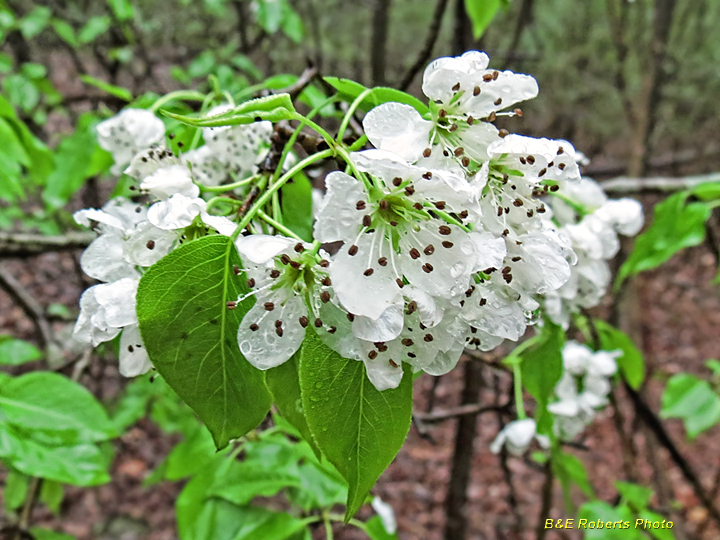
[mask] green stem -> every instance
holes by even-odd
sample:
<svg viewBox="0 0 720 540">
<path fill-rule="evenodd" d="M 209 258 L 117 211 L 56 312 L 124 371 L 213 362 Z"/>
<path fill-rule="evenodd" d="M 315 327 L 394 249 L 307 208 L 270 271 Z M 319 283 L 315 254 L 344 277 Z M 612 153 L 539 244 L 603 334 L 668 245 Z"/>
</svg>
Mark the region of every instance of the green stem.
<svg viewBox="0 0 720 540">
<path fill-rule="evenodd" d="M 366 524 L 363 522 L 352 517 L 347 523 L 364 531 L 368 530 L 367 529 Z M 327 519 L 332 520 L 330 521 L 345 523 L 345 519 L 343 515 L 331 513 L 327 515 Z"/>
<path fill-rule="evenodd" d="M 514 394 L 517 415 L 520 420 L 527 418 L 524 406 L 522 384 L 522 377 L 521 366 L 518 362 L 513 365 L 513 372 Z"/>
<path fill-rule="evenodd" d="M 350 146 L 349 145 L 348 149 L 351 153 L 360 149 L 367 143 L 368 139 L 367 135 L 363 134 L 361 137 Z"/>
<path fill-rule="evenodd" d="M 309 127 L 321 135 L 330 148 L 332 148 L 336 145 L 335 141 L 332 137 L 329 132 L 308 118 L 300 114 L 297 114 L 292 118 Z"/>
<path fill-rule="evenodd" d="M 338 143 L 342 142 L 344 134 L 349 124 L 350 120 L 359 106 L 366 97 L 372 92 L 372 89 L 365 89 L 361 94 L 357 96 L 348 109 L 341 123 L 336 139 Z"/>
<path fill-rule="evenodd" d="M 334 537 L 332 528 L 332 524 L 329 518 L 326 516 L 323 520 L 326 533 L 326 540 L 333 540 Z"/>
<path fill-rule="evenodd" d="M 302 242 L 304 240 L 291 230 L 275 220 L 261 209 L 257 211 L 257 216 L 271 226 L 277 231 L 281 232 L 286 236 L 296 239 Z"/>
<path fill-rule="evenodd" d="M 433 205 L 431 211 L 444 220 L 448 223 L 455 225 L 459 227 L 466 232 L 470 232 L 471 230 L 470 228 L 451 216 L 447 213 L 443 211 L 436 209 Z"/>
<path fill-rule="evenodd" d="M 229 204 L 234 206 L 238 206 L 242 204 L 242 201 L 226 197 L 219 196 L 211 198 L 207 203 L 206 210 L 209 214 L 210 209 L 222 203 Z"/>
<path fill-rule="evenodd" d="M 177 91 L 171 92 L 159 98 L 148 110 L 155 112 L 163 105 L 173 100 L 179 100 L 202 101 L 206 99 L 206 95 L 196 91 L 186 90 L 179 90 Z"/>
<path fill-rule="evenodd" d="M 273 193 L 279 191 L 282 186 L 296 174 L 315 162 L 331 157 L 334 153 L 334 149 L 329 149 L 311 155 L 299 162 L 284 174 L 266 191 L 258 199 L 248 211 L 239 224 L 237 229 L 233 235 L 232 240 L 236 239 L 244 228 L 251 222 L 255 215 L 272 197 Z"/>
<path fill-rule="evenodd" d="M 254 175 L 246 179 L 238 181 L 233 183 L 216 186 L 205 186 L 201 184 L 196 182 L 196 184 L 202 191 L 207 192 L 226 192 L 234 189 L 240 187 L 247 185 L 253 182 L 258 179 L 259 175 Z"/>
</svg>

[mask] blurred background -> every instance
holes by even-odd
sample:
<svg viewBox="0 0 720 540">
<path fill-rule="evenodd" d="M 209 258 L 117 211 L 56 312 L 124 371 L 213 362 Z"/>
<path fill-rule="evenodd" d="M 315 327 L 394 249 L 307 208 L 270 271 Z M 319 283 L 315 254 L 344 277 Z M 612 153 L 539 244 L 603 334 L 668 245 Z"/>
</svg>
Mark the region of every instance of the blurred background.
<svg viewBox="0 0 720 540">
<path fill-rule="evenodd" d="M 498 8 L 480 38 L 468 2 L 461 0 L 61 0 L 0 0 L 0 153 L 0 325 L 3 334 L 27 340 L 41 351 L 38 361 L 71 376 L 77 364 L 66 363 L 73 351 L 68 338 L 80 293 L 92 282 L 79 271 L 78 257 L 89 236 L 72 225 L 73 210 L 101 206 L 115 187 L 108 155 L 97 147 L 92 127 L 133 100 L 140 105 L 174 89 L 189 88 L 209 91 L 214 83 L 232 94 L 291 86 L 309 68 L 321 75 L 348 77 L 363 84 L 401 88 L 421 98 L 422 69 L 431 59 L 475 49 L 488 52 L 493 67 L 531 74 L 539 81 L 540 97 L 523 105 L 524 116 L 510 120 L 513 132 L 569 140 L 590 159 L 583 173 L 598 180 L 615 180 L 609 195 L 639 197 L 650 220 L 653 206 L 665 196 L 652 180 L 661 176 L 677 180 L 720 171 L 720 2 L 703 0 L 486 0 Z M 717 212 L 708 222 L 708 234 L 661 268 L 638 276 L 596 311 L 624 329 L 644 355 L 649 374 L 639 402 L 620 390 L 574 451 L 585 463 L 598 497 L 613 502 L 615 480 L 624 479 L 653 487 L 656 507 L 675 518 L 677 539 L 720 539 L 717 495 L 720 489 L 719 431 L 712 429 L 690 444 L 679 421 L 664 421 L 661 427 L 671 444 L 649 426 L 656 418 L 665 381 L 681 371 L 706 376 L 704 362 L 720 353 L 720 295 L 716 283 L 719 229 Z M 401 539 L 433 540 L 549 538 L 580 538 L 578 532 L 538 531 L 536 522 L 550 500 L 552 518 L 566 517 L 561 489 L 548 492 L 541 464 L 491 454 L 487 447 L 507 419 L 499 402 L 510 390 L 510 377 L 496 366 L 504 351 L 497 351 L 437 379 L 424 375 L 416 385 L 416 423 L 397 460 L 382 477 L 375 491 L 396 509 Z M 55 512 L 42 504 L 35 509 L 35 522 L 60 528 L 82 540 L 176 539 L 174 504 L 183 482 L 143 483 L 181 438 L 147 418 L 139 418 L 116 442 L 110 483 L 91 489 L 67 488 Z M 96 351 L 78 374 L 78 379 L 112 409 L 126 396 L 126 381 L 120 378 L 111 349 Z M 309 104 L 330 90 L 317 81 L 305 94 Z M 339 539 L 357 538 L 350 529 L 336 532 Z M 16 374 L 33 366 L 32 362 L 13 369 Z M 462 403 L 483 405 L 458 410 Z"/>
</svg>

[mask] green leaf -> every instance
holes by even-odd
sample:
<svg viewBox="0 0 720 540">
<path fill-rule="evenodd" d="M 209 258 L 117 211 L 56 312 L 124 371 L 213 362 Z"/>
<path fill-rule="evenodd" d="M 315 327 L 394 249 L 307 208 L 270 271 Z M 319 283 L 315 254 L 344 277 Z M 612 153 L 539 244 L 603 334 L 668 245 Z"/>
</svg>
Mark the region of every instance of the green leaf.
<svg viewBox="0 0 720 540">
<path fill-rule="evenodd" d="M 26 15 L 20 20 L 18 25 L 21 33 L 26 40 L 30 40 L 44 30 L 50 21 L 52 14 L 51 10 L 47 7 L 41 6 L 36 6 Z"/>
<path fill-rule="evenodd" d="M 27 62 L 22 64 L 21 68 L 21 72 L 27 77 L 31 79 L 40 79 L 44 78 L 47 74 L 47 69 L 44 65 L 36 63 L 31 62 Z"/>
<path fill-rule="evenodd" d="M 636 390 L 640 387 L 644 380 L 645 376 L 645 362 L 642 354 L 633 343 L 629 336 L 620 330 L 599 319 L 595 319 L 594 324 L 600 337 L 601 345 L 601 349 L 609 351 L 618 350 L 622 350 L 622 355 L 616 360 L 621 374 L 632 388 Z"/>
<path fill-rule="evenodd" d="M 359 108 L 366 112 L 385 102 L 397 102 L 409 105 L 413 107 L 422 115 L 428 113 L 429 109 L 427 105 L 411 95 L 396 89 L 383 87 L 374 87 L 370 94 L 366 96 L 360 104 Z M 325 81 L 337 90 L 339 95 L 347 101 L 351 102 L 367 89 L 365 86 L 352 80 L 334 77 L 324 77 Z"/>
<path fill-rule="evenodd" d="M 501 0 L 464 0 L 466 12 L 471 20 L 473 28 L 473 36 L 475 40 L 480 39 L 500 8 Z"/>
<path fill-rule="evenodd" d="M 211 434 L 204 426 L 197 424 L 195 430 L 183 441 L 175 446 L 167 458 L 167 466 L 165 472 L 165 478 L 172 481 L 178 480 L 192 475 L 198 472 L 218 455 Z"/>
<path fill-rule="evenodd" d="M 312 184 L 304 173 L 300 172 L 281 188 L 281 210 L 284 224 L 304 240 L 310 242 L 312 241 L 313 221 L 312 206 L 313 208 L 312 191 Z"/>
<path fill-rule="evenodd" d="M 135 13 L 134 8 L 132 4 L 129 0 L 108 0 L 108 4 L 110 7 L 115 17 L 120 21 L 128 21 L 134 18 Z"/>
<path fill-rule="evenodd" d="M 82 444 L 70 446 L 52 446 L 32 438 L 34 434 L 11 424 L 0 424 L 0 458 L 6 464 L 26 474 L 78 486 L 92 486 L 110 482 L 108 471 L 112 455 L 93 444 Z"/>
<path fill-rule="evenodd" d="M 709 383 L 692 375 L 681 373 L 673 376 L 668 382 L 662 396 L 660 417 L 665 418 L 678 418 L 682 419 L 689 438 L 693 439 L 703 432 L 717 424 L 720 419 L 720 396 L 713 391 Z"/>
<path fill-rule="evenodd" d="M 546 432 L 549 428 L 546 422 L 551 422 L 551 417 L 547 412 L 547 405 L 562 374 L 563 370 L 562 349 L 564 341 L 564 334 L 562 328 L 546 321 L 538 340 L 527 349 L 520 353 L 521 363 L 522 383 L 528 391 L 537 401 L 536 418 L 539 432 Z"/>
<path fill-rule="evenodd" d="M 290 487 L 301 487 L 301 482 L 297 470 L 297 466 L 271 469 L 265 467 L 255 462 L 251 461 L 238 463 L 234 466 L 223 476 L 222 481 L 210 489 L 209 495 L 219 497 L 240 506 L 250 503 L 256 496 L 274 496 L 283 489 Z"/>
<path fill-rule="evenodd" d="M 720 362 L 716 359 L 708 359 L 705 364 L 707 368 L 713 372 L 713 375 L 717 376 L 720 375 Z"/>
<path fill-rule="evenodd" d="M 0 52 L 0 73 L 7 73 L 13 70 L 13 58 L 8 55 Z"/>
<path fill-rule="evenodd" d="M 29 476 L 26 475 L 11 468 L 6 475 L 3 496 L 6 510 L 11 511 L 21 507 L 25 501 L 28 490 L 29 482 Z"/>
<path fill-rule="evenodd" d="M 374 516 L 365 523 L 365 531 L 371 540 L 399 540 L 398 534 L 392 534 L 388 533 L 380 517 L 378 516 Z"/>
<path fill-rule="evenodd" d="M 244 302 L 229 310 L 226 303 L 247 292 L 244 275 L 234 275 L 233 265 L 241 266 L 241 260 L 232 241 L 224 236 L 208 236 L 183 245 L 150 268 L 140 281 L 137 296 L 137 310 L 141 333 L 151 361 L 165 380 L 208 426 L 218 448 L 224 448 L 232 438 L 240 437 L 258 425 L 266 415 L 271 405 L 271 397 L 264 383 L 262 373 L 251 365 L 240 353 L 236 336 L 240 322 L 251 306 Z"/>
<path fill-rule="evenodd" d="M 25 112 L 29 112 L 39 103 L 40 97 L 40 92 L 30 79 L 21 74 L 15 73 L 5 78 L 3 82 L 3 89 L 11 103 L 18 107 Z"/>
<path fill-rule="evenodd" d="M 577 485 L 580 489 L 587 497 L 594 498 L 594 491 L 589 479 L 587 470 L 582 461 L 573 455 L 560 451 L 552 454 L 552 460 L 553 470 L 563 485 L 564 490 L 568 487 L 571 482 Z"/>
<path fill-rule="evenodd" d="M 273 401 L 283 418 L 289 422 L 311 446 L 316 453 L 318 452 L 305 416 L 302 401 L 299 378 L 299 361 L 300 353 L 298 352 L 284 363 L 265 372 L 266 383 L 273 397 Z"/>
<path fill-rule="evenodd" d="M 0 410 L 4 416 L 4 420 L 28 430 L 41 430 L 47 432 L 56 432 L 66 444 L 107 440 L 115 436 L 116 431 L 104 409 L 89 391 L 82 386 L 57 373 L 37 371 L 15 378 L 0 387 Z"/>
<path fill-rule="evenodd" d="M 645 487 L 637 484 L 620 481 L 615 482 L 615 486 L 622 498 L 623 502 L 636 511 L 646 508 L 649 503 L 653 493 L 651 489 Z"/>
<path fill-rule="evenodd" d="M 64 497 L 64 490 L 62 484 L 49 480 L 47 480 L 42 483 L 40 494 L 40 501 L 47 505 L 50 510 L 56 515 L 58 515 L 62 501 Z"/>
<path fill-rule="evenodd" d="M 300 44 L 305 33 L 305 28 L 302 20 L 298 13 L 292 7 L 288 2 L 283 2 L 284 6 L 283 19 L 282 17 L 281 26 L 283 33 L 296 43 Z"/>
<path fill-rule="evenodd" d="M 392 461 L 404 442 L 410 426 L 412 409 L 412 378 L 410 370 L 406 369 L 399 387 L 381 392 L 374 387 L 367 377 L 364 364 L 358 361 L 346 359 L 327 347 L 309 326 L 302 348 L 299 372 L 303 406 L 309 427 L 320 450 L 348 482 L 349 492 L 345 518 L 349 519 L 357 512 L 380 475 Z"/>
<path fill-rule="evenodd" d="M 91 17 L 79 32 L 78 35 L 78 40 L 84 44 L 92 43 L 94 41 L 100 36 L 108 31 L 112 23 L 112 21 L 110 17 L 106 15 L 98 16 Z"/>
<path fill-rule="evenodd" d="M 675 536 L 671 529 L 667 528 L 656 528 L 648 528 L 647 531 L 651 537 L 657 540 L 675 540 Z M 662 523 L 663 521 L 667 521 L 667 518 L 657 513 L 645 510 L 638 514 L 641 519 L 648 520 L 653 523 L 656 522 Z"/>
<path fill-rule="evenodd" d="M 125 101 L 129 102 L 133 100 L 132 92 L 125 88 L 114 85 L 88 75 L 81 75 L 80 78 L 82 82 L 88 85 L 93 86 L 107 93 Z"/>
<path fill-rule="evenodd" d="M 620 521 L 630 523 L 627 528 L 602 528 L 586 529 L 584 535 L 585 540 L 646 540 L 640 531 L 634 527 L 634 523 L 635 517 L 628 507 L 623 505 L 618 507 L 614 507 L 603 501 L 592 501 L 583 504 L 578 513 L 578 520 L 583 519 L 597 523 L 599 521 L 604 523 Z"/>
<path fill-rule="evenodd" d="M 30 529 L 31 536 L 36 540 L 77 540 L 76 537 L 68 534 L 55 532 L 49 529 L 37 527 L 34 527 Z"/>
<path fill-rule="evenodd" d="M 332 466 L 326 463 L 322 464 L 316 460 L 309 460 L 299 466 L 299 476 L 301 484 L 300 488 L 289 490 L 288 497 L 291 501 L 300 506 L 303 510 L 308 511 L 319 508 L 330 508 L 334 505 L 344 503 L 348 497 L 348 488 L 345 481 Z"/>
<path fill-rule="evenodd" d="M 73 47 L 78 47 L 78 42 L 77 37 L 74 29 L 69 23 L 61 19 L 53 19 L 51 23 L 54 30 L 57 35 L 64 41 L 69 45 Z"/>
<path fill-rule="evenodd" d="M 694 196 L 702 200 L 715 200 L 720 198 L 720 181 L 716 181 L 712 182 L 706 182 L 698 185 L 694 187 L 691 191 Z"/>
<path fill-rule="evenodd" d="M 258 23 L 267 33 L 272 34 L 278 31 L 282 22 L 284 13 L 283 0 L 259 0 L 257 7 L 257 11 L 256 15 Z"/>
<path fill-rule="evenodd" d="M 283 93 L 254 99 L 243 103 L 220 115 L 209 117 L 193 117 L 176 114 L 162 108 L 161 113 L 191 126 L 208 127 L 214 127 L 252 123 L 256 121 L 265 120 L 276 122 L 295 118 L 296 113 L 289 94 Z"/>
<path fill-rule="evenodd" d="M 20 365 L 24 363 L 41 359 L 43 356 L 40 350 L 32 344 L 23 340 L 17 339 L 7 335 L 0 335 L 0 365 Z"/>
<path fill-rule="evenodd" d="M 633 251 L 620 269 L 616 285 L 617 287 L 625 278 L 659 266 L 668 260 L 676 253 L 685 248 L 698 245 L 704 241 L 706 232 L 705 224 L 711 213 L 711 209 L 709 205 L 703 202 L 686 202 L 692 192 L 684 191 L 670 196 L 655 207 L 653 223 L 644 233 L 637 237 Z"/>
</svg>

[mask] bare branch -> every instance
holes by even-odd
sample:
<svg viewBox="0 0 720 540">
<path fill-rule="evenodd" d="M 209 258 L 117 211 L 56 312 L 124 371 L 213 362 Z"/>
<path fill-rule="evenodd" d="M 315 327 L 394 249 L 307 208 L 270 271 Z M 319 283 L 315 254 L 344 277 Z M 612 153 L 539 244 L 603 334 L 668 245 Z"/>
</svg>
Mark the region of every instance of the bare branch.
<svg viewBox="0 0 720 540">
<path fill-rule="evenodd" d="M 436 423 L 451 419 L 469 416 L 476 416 L 487 412 L 496 411 L 505 411 L 510 410 L 512 403 L 509 401 L 500 405 L 482 405 L 478 403 L 461 405 L 450 409 L 441 409 L 430 412 L 418 412 L 414 413 L 414 417 L 424 423 Z"/>
<path fill-rule="evenodd" d="M 658 177 L 635 178 L 621 177 L 606 181 L 601 182 L 601 186 L 605 192 L 618 194 L 629 193 L 658 192 L 672 192 L 692 188 L 707 183 L 720 182 L 720 173 L 713 173 L 704 175 L 690 176 L 678 178 Z"/>
<path fill-rule="evenodd" d="M 10 273 L 2 266 L 0 266 L 0 288 L 6 292 L 23 310 L 26 314 L 34 323 L 40 335 L 43 345 L 46 349 L 52 345 L 54 341 L 52 329 L 44 314 L 44 310 L 40 305 Z"/>
<path fill-rule="evenodd" d="M 419 53 L 415 61 L 403 78 L 398 89 L 406 91 L 416 76 L 429 60 L 438 37 L 444 13 L 448 4 L 448 0 L 438 0 L 433 15 L 432 21 L 423 47 Z"/>
<path fill-rule="evenodd" d="M 86 248 L 96 237 L 95 233 L 87 232 L 69 232 L 63 235 L 47 236 L 39 234 L 6 232 L 0 231 L 0 258 L 33 256 L 49 252 L 67 251 Z"/>
</svg>

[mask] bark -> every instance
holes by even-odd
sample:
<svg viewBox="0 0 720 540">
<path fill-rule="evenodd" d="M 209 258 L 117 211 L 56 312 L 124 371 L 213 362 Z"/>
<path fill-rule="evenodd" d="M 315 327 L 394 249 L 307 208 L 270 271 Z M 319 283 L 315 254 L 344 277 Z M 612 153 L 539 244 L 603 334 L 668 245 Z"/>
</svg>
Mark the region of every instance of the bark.
<svg viewBox="0 0 720 540">
<path fill-rule="evenodd" d="M 467 524 L 466 514 L 467 492 L 472 466 L 477 419 L 474 414 L 460 417 L 458 421 L 451 472 L 447 496 L 445 502 L 445 511 L 447 519 L 444 534 L 445 540 L 463 540 L 466 534 Z M 479 393 L 483 383 L 482 366 L 480 362 L 470 360 L 464 364 L 464 386 L 462 394 L 462 405 L 477 403 Z"/>
<path fill-rule="evenodd" d="M 373 85 L 380 86 L 385 84 L 387 53 L 387 46 L 390 14 L 391 0 L 375 0 L 373 15 L 371 46 L 371 78 Z"/>
<path fill-rule="evenodd" d="M 457 56 L 462 54 L 468 50 L 470 46 L 472 38 L 472 31 L 469 18 L 466 13 L 464 0 L 456 0 L 454 16 L 454 27 L 452 45 L 452 54 Z"/>
</svg>

